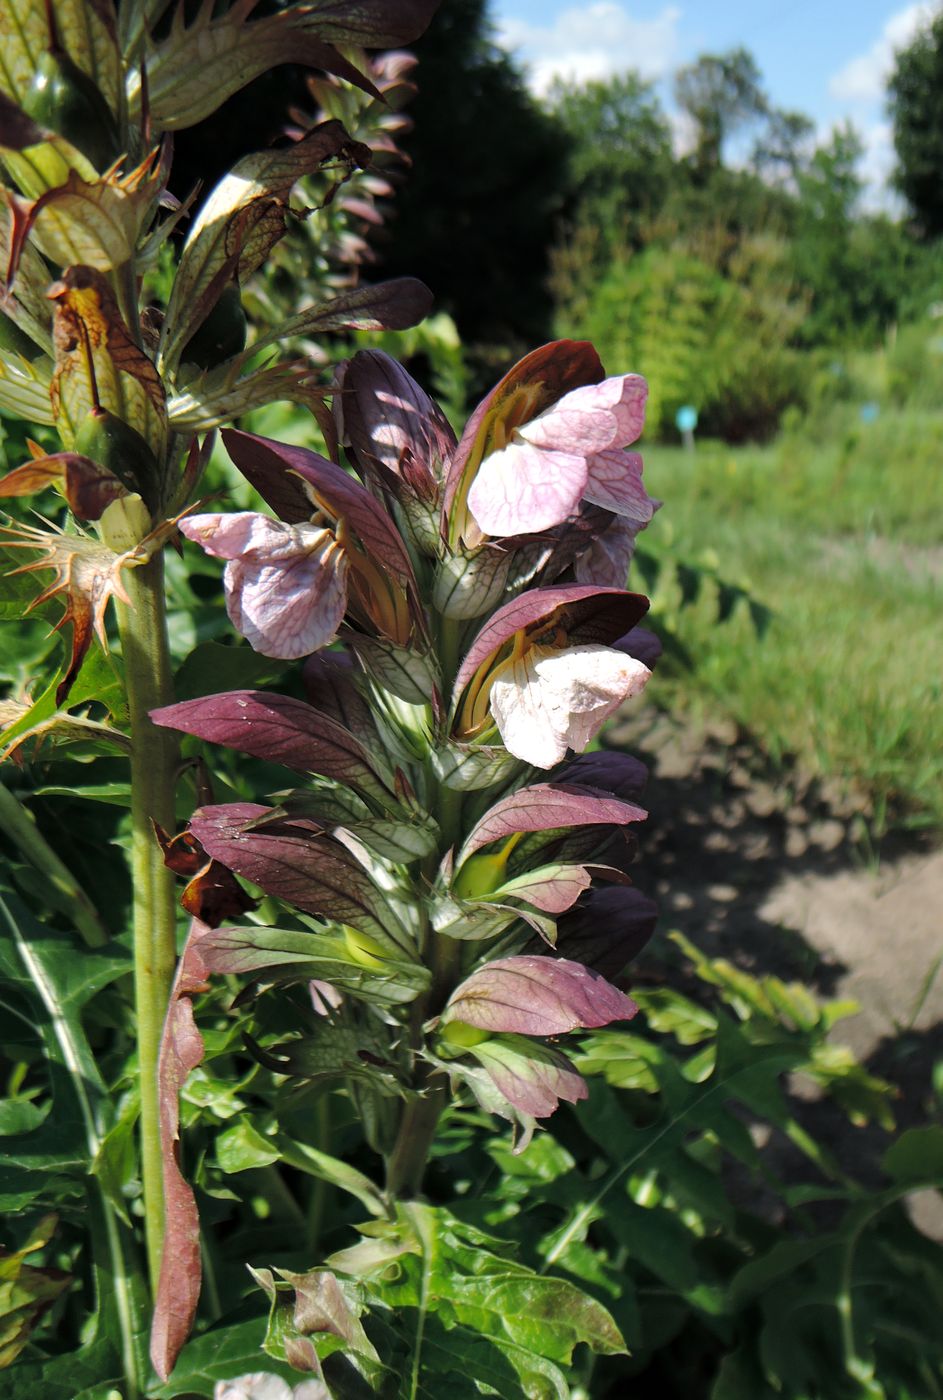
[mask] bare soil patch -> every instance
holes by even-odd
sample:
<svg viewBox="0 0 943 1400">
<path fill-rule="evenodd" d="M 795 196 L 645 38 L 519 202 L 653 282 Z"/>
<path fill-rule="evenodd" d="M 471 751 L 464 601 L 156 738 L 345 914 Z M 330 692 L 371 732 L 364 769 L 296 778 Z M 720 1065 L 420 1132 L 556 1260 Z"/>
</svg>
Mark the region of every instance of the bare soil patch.
<svg viewBox="0 0 943 1400">
<path fill-rule="evenodd" d="M 608 744 L 637 754 L 652 770 L 645 801 L 651 815 L 641 834 L 641 853 L 632 873 L 639 887 L 657 898 L 662 909 L 658 933 L 640 973 L 658 975 L 659 941 L 675 927 L 711 956 L 723 956 L 749 972 L 803 981 L 822 998 L 853 998 L 861 1006 L 858 1015 L 838 1023 L 832 1038 L 851 1047 L 862 1062 L 897 1087 L 897 1128 L 926 1121 L 933 1099 L 932 1068 L 943 1056 L 943 850 L 932 838 L 886 838 L 878 856 L 861 848 L 859 804 L 850 796 L 773 772 L 752 738 L 728 723 L 696 728 L 661 712 L 622 718 L 607 731 Z M 880 1130 L 853 1128 L 830 1106 L 808 1103 L 803 1114 L 860 1178 L 869 1176 L 888 1140 Z M 921 1223 L 943 1237 L 943 1208 Z"/>
</svg>

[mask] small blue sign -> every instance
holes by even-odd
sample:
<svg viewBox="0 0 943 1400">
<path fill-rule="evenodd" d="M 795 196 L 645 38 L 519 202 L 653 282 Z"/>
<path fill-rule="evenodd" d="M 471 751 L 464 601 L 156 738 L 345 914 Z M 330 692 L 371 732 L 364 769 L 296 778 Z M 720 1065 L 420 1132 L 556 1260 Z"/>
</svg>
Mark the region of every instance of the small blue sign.
<svg viewBox="0 0 943 1400">
<path fill-rule="evenodd" d="M 678 409 L 675 419 L 676 426 L 681 433 L 691 433 L 696 428 L 698 420 L 698 413 L 695 407 L 690 405 L 684 405 Z"/>
<path fill-rule="evenodd" d="M 859 414 L 861 422 L 865 424 L 870 424 L 876 421 L 879 416 L 880 410 L 880 405 L 876 402 L 870 401 L 863 403 L 860 407 Z"/>
</svg>

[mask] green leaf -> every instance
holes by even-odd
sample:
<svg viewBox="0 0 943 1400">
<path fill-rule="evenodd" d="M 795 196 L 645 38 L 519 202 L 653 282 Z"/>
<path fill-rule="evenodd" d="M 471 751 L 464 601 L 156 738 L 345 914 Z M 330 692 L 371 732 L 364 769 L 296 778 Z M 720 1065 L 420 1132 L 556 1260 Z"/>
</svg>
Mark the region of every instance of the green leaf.
<svg viewBox="0 0 943 1400">
<path fill-rule="evenodd" d="M 25 1098 L 11 1099 L 0 1100 L 0 1137 L 14 1136 L 33 1131 L 42 1125 L 49 1113 L 49 1104 L 42 1107 Z"/>
<path fill-rule="evenodd" d="M 91 950 L 68 935 L 39 925 L 14 896 L 0 892 L 0 976 L 26 1002 L 47 1058 L 54 1108 L 44 1124 L 24 1135 L 3 1154 L 5 1167 L 23 1166 L 38 1171 L 85 1166 L 96 1153 L 108 1122 L 108 1096 L 81 1024 L 81 1010 L 96 993 L 129 970 L 128 955 L 114 950 Z"/>
<path fill-rule="evenodd" d="M 118 1216 L 126 1225 L 131 1226 L 125 1190 L 134 1179 L 136 1170 L 135 1129 L 140 1112 L 140 1097 L 135 1093 L 129 1100 L 114 1126 L 107 1132 L 100 1145 L 91 1166 L 92 1175 L 97 1177 L 105 1195 Z"/>
<path fill-rule="evenodd" d="M 625 1352 L 625 1344 L 608 1310 L 570 1281 L 538 1273 L 489 1247 L 501 1243 L 459 1220 L 446 1209 L 413 1203 L 400 1206 L 397 1221 L 379 1221 L 361 1231 L 386 1246 L 348 1250 L 331 1261 L 335 1269 L 356 1269 L 370 1297 L 391 1313 L 392 1325 L 401 1330 L 411 1356 L 406 1366 L 412 1380 L 400 1393 L 409 1400 L 443 1393 L 429 1382 L 429 1372 L 440 1375 L 464 1371 L 454 1358 L 466 1355 L 470 1366 L 490 1355 L 490 1370 L 502 1376 L 500 1394 L 509 1395 L 506 1364 L 510 1364 L 526 1397 L 564 1397 L 568 1394 L 557 1365 L 569 1363 L 575 1346 L 583 1342 L 602 1355 Z"/>
<path fill-rule="evenodd" d="M 268 1358 L 262 1350 L 266 1331 L 266 1319 L 260 1316 L 250 1320 L 215 1328 L 194 1339 L 184 1347 L 168 1382 L 147 1391 L 152 1400 L 172 1400 L 179 1396 L 212 1397 L 217 1382 L 261 1370 L 270 1371 L 296 1384 L 301 1378 L 296 1370 L 281 1361 Z M 0 1400 L 8 1399 L 0 1391 Z M 16 1400 L 11 1392 L 8 1400 Z"/>
<path fill-rule="evenodd" d="M 261 687 L 275 681 L 285 671 L 285 663 L 259 654 L 247 646 L 230 646 L 211 641 L 199 643 L 183 662 L 175 678 L 175 693 L 178 700 L 191 699 L 230 690 Z"/>
<path fill-rule="evenodd" d="M 270 1165 L 280 1160 L 281 1154 L 271 1139 L 259 1133 L 245 1117 L 216 1138 L 216 1158 L 220 1168 L 227 1175 Z"/>
<path fill-rule="evenodd" d="M 943 1186 L 943 1126 L 935 1124 L 926 1127 L 909 1129 L 901 1134 L 884 1155 L 882 1164 L 886 1172 L 899 1183 L 906 1184 Z"/>
<path fill-rule="evenodd" d="M 122 1394 L 123 1377 L 117 1351 L 108 1339 L 101 1339 L 75 1352 L 48 1358 L 18 1363 L 8 1370 L 0 1371 L 0 1400 L 74 1400 L 90 1391 L 94 1395 L 107 1394 L 108 1387 L 115 1386 Z"/>
</svg>

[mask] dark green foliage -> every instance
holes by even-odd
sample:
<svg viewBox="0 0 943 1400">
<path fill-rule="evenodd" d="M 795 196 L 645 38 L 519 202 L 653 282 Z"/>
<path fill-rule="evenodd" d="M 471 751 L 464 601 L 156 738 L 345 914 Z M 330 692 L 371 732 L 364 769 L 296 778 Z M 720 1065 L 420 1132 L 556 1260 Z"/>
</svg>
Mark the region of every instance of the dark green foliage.
<svg viewBox="0 0 943 1400">
<path fill-rule="evenodd" d="M 752 55 L 741 47 L 720 55 L 702 55 L 694 63 L 679 70 L 675 78 L 675 94 L 678 105 L 694 124 L 696 141 L 692 164 L 696 177 L 702 180 L 722 164 L 724 142 L 739 129 L 762 115 L 766 109 L 766 100 L 762 89 L 760 72 Z"/>
<path fill-rule="evenodd" d="M 641 223 L 655 215 L 664 203 L 672 177 L 671 130 L 652 84 L 631 71 L 607 79 L 592 81 L 582 85 L 557 81 L 550 91 L 547 105 L 565 130 L 569 154 L 568 209 L 585 221 L 597 224 L 604 238 L 636 237 Z"/>
<path fill-rule="evenodd" d="M 420 60 L 414 77 L 420 91 L 409 109 L 416 129 L 403 144 L 413 162 L 413 171 L 397 196 L 391 243 L 381 251 L 384 276 L 410 272 L 432 288 L 437 307 L 454 315 L 464 341 L 499 346 L 502 366 L 515 357 L 508 348 L 549 338 L 550 303 L 544 286 L 554 223 L 563 203 L 566 152 L 560 127 L 530 97 L 517 70 L 493 42 L 484 0 L 450 0 L 439 11 L 417 51 Z"/>
<path fill-rule="evenodd" d="M 33 79 L 23 101 L 23 108 L 36 122 L 65 137 L 88 158 L 98 171 L 105 171 L 119 153 L 117 128 L 107 103 L 95 84 L 60 48 L 53 48 L 39 56 Z"/>
<path fill-rule="evenodd" d="M 943 55 L 943 15 L 938 14 L 922 28 L 910 46 L 897 54 L 895 69 L 889 81 L 890 112 L 894 128 L 894 141 L 898 162 L 893 181 L 912 207 L 924 236 L 932 238 L 943 234 Z"/>
</svg>

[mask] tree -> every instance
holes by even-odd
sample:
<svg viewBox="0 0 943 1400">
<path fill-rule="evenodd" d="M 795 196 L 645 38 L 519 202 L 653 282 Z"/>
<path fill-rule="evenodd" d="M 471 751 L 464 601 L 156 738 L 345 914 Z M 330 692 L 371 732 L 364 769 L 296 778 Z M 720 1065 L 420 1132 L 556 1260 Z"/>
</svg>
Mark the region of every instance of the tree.
<svg viewBox="0 0 943 1400">
<path fill-rule="evenodd" d="M 787 183 L 795 184 L 801 171 L 807 168 L 810 142 L 815 129 L 813 121 L 802 113 L 771 107 L 766 114 L 763 128 L 756 139 L 751 156 L 751 166 L 765 180 L 778 184 Z"/>
<path fill-rule="evenodd" d="M 675 78 L 675 95 L 677 103 L 695 124 L 696 142 L 693 162 L 695 173 L 704 178 L 721 165 L 724 143 L 732 133 L 765 112 L 767 103 L 761 85 L 761 75 L 753 56 L 741 46 L 722 55 L 702 55 L 692 64 L 680 69 Z"/>
<path fill-rule="evenodd" d="M 911 45 L 897 54 L 895 68 L 889 82 L 889 109 L 893 124 L 898 165 L 893 178 L 896 186 L 908 201 L 925 236 L 931 238 L 943 234 L 943 16 L 942 12 L 920 30 Z"/>
<path fill-rule="evenodd" d="M 632 71 L 579 85 L 557 80 L 548 93 L 548 106 L 566 133 L 569 144 L 569 211 L 571 219 L 592 218 L 608 235 L 621 232 L 621 225 L 651 216 L 664 200 L 673 164 L 671 130 L 653 86 Z"/>
<path fill-rule="evenodd" d="M 452 312 L 464 340 L 500 346 L 499 363 L 507 363 L 509 348 L 548 338 L 551 306 L 546 287 L 549 248 L 564 197 L 566 162 L 565 138 L 559 124 L 530 96 L 519 71 L 493 40 L 485 0 L 447 0 L 423 38 L 416 74 L 418 96 L 409 108 L 416 127 L 405 145 L 414 167 L 398 193 L 390 245 L 381 250 L 383 276 L 410 272 L 431 287 L 438 307 Z"/>
</svg>

